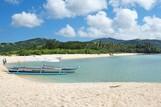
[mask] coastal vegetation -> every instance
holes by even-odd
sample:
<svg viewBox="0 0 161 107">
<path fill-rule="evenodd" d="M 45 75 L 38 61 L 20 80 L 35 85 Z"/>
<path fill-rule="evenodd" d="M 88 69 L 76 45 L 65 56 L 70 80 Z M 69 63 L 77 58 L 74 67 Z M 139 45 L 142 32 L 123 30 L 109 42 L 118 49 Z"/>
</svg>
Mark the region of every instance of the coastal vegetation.
<svg viewBox="0 0 161 107">
<path fill-rule="evenodd" d="M 0 55 L 22 55 L 20 56 L 28 55 L 32 55 L 51 54 L 91 54 L 114 53 L 161 53 L 161 41 L 159 40 L 141 40 L 137 39 L 133 40 L 119 40 L 111 38 L 105 38 L 97 39 L 89 41 L 83 42 L 78 41 L 74 41 L 62 42 L 54 39 L 36 38 L 34 39 L 26 40 L 13 43 L 0 43 Z"/>
</svg>

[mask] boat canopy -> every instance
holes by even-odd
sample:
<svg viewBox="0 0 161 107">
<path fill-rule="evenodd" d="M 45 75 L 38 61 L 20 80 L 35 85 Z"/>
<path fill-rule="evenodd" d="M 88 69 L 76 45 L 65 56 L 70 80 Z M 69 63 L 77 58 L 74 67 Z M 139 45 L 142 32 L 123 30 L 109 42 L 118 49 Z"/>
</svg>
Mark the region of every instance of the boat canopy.
<svg viewBox="0 0 161 107">
<path fill-rule="evenodd" d="M 61 60 L 61 58 L 59 57 L 55 57 L 57 58 L 53 57 L 55 58 L 51 57 L 49 59 L 49 57 L 35 56 L 32 58 L 30 58 L 26 57 L 25 60 L 27 62 L 60 62 Z"/>
</svg>

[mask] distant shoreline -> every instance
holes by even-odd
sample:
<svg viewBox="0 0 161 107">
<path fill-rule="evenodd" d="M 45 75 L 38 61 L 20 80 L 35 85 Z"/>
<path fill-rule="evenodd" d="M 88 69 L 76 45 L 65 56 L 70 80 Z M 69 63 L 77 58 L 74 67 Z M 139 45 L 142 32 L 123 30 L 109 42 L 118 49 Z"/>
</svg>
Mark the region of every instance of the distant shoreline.
<svg viewBox="0 0 161 107">
<path fill-rule="evenodd" d="M 107 57 L 114 56 L 126 56 L 139 55 L 143 55 L 140 53 L 118 53 L 116 54 L 110 54 L 112 55 L 108 54 L 59 54 L 43 55 L 38 55 L 22 56 L 13 56 L 15 55 L 11 56 L 0 56 L 0 58 L 1 62 L 3 58 L 6 58 L 8 63 L 24 62 L 27 62 L 28 59 L 33 60 L 31 59 L 38 58 L 42 58 L 40 57 L 51 59 L 61 57 L 62 61 L 63 60 L 80 59 L 93 58 Z"/>
</svg>

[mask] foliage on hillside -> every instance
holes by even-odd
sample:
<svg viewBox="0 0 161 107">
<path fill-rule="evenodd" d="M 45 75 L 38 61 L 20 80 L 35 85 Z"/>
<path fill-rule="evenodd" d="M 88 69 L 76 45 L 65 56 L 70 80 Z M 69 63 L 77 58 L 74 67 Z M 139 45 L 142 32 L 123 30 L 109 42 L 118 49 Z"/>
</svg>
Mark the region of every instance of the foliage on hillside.
<svg viewBox="0 0 161 107">
<path fill-rule="evenodd" d="M 37 38 L 35 39 L 31 39 L 29 40 L 12 43 L 1 43 L 0 46 L 0 54 L 3 55 L 31 55 L 50 54 L 92 54 L 111 53 L 122 53 L 126 52 L 127 53 L 161 53 L 161 41 L 157 40 L 137 40 L 139 39 L 126 41 L 124 40 L 118 40 L 110 38 L 106 38 L 98 39 L 86 42 L 73 41 L 67 42 L 61 42 L 54 39 L 49 39 Z"/>
</svg>

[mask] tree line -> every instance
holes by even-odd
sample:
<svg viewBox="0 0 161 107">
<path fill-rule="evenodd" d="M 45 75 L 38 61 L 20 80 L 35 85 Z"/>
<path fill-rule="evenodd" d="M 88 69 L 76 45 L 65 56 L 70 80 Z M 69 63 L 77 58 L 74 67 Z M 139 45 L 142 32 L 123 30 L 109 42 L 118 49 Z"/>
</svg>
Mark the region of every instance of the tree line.
<svg viewBox="0 0 161 107">
<path fill-rule="evenodd" d="M 0 55 L 22 55 L 20 56 L 27 55 L 32 55 L 51 54 L 93 54 L 118 53 L 161 53 L 161 48 L 154 44 L 150 42 L 132 43 L 128 43 L 128 44 L 123 42 L 119 43 L 115 43 L 115 41 L 110 41 L 104 42 L 100 40 L 96 41 L 92 41 L 84 42 L 77 41 L 61 42 L 54 39 L 47 39 L 38 38 L 29 40 L 25 41 L 22 41 L 14 43 L 1 43 L 0 46 Z"/>
</svg>

